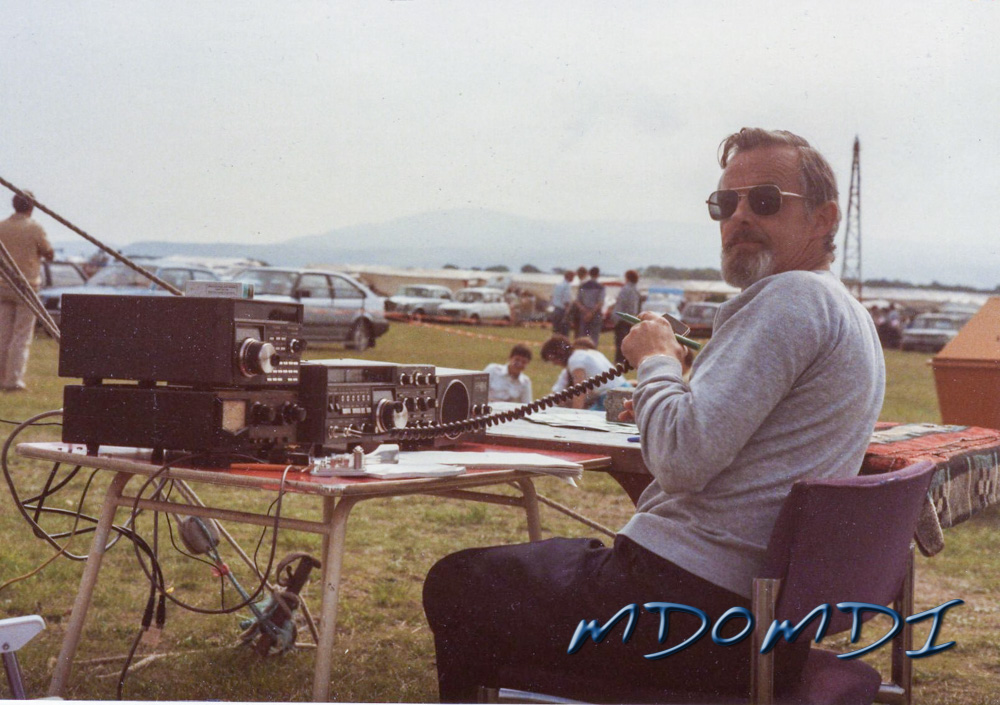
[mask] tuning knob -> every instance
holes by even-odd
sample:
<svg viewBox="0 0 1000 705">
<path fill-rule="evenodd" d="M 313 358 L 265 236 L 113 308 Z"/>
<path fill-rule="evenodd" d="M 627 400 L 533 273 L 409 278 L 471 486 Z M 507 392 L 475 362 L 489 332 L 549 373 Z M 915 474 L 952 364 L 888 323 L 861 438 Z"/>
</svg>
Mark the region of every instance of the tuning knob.
<svg viewBox="0 0 1000 705">
<path fill-rule="evenodd" d="M 241 373 L 247 377 L 251 377 L 262 374 L 271 374 L 280 361 L 275 348 L 271 343 L 261 341 L 251 338 L 247 338 L 242 343 L 238 355 L 238 366 Z"/>
<path fill-rule="evenodd" d="M 375 428 L 377 432 L 384 432 L 396 428 L 402 428 L 406 426 L 409 419 L 409 415 L 405 404 L 401 401 L 391 401 L 387 399 L 383 399 L 379 401 L 375 411 Z"/>
<path fill-rule="evenodd" d="M 292 338 L 288 344 L 288 348 L 291 353 L 295 354 L 299 354 L 303 352 L 306 348 L 306 342 L 307 341 L 295 338 Z"/>
<path fill-rule="evenodd" d="M 276 417 L 276 412 L 274 408 L 269 405 L 259 402 L 255 402 L 251 405 L 250 412 L 250 417 L 252 422 L 258 424 L 273 424 Z"/>
<path fill-rule="evenodd" d="M 306 419 L 307 413 L 305 408 L 293 402 L 285 402 L 281 407 L 280 415 L 284 423 L 289 424 L 302 422 Z"/>
</svg>

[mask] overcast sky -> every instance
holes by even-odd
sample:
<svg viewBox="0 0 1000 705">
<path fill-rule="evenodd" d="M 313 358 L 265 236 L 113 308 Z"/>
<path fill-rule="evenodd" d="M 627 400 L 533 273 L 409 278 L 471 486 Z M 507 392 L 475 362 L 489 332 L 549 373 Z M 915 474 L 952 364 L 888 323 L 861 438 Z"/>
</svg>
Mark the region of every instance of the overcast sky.
<svg viewBox="0 0 1000 705">
<path fill-rule="evenodd" d="M 1000 75 L 993 45 L 1000 30 L 1000 0 L 950 0 L 946 2 L 630 2 L 385 0 L 308 2 L 4 1 L 0 71 L 0 174 L 97 237 L 119 245 L 138 240 L 269 242 L 439 209 L 474 207 L 554 220 L 670 220 L 692 224 L 692 237 L 718 237 L 706 224 L 705 199 L 718 180 L 717 147 L 723 136 L 744 126 L 784 127 L 804 136 L 828 156 L 837 173 L 846 210 L 854 136 L 861 137 L 864 275 L 994 286 L 1000 284 L 996 208 L 1000 166 Z M 650 253 L 648 264 L 705 265 L 675 253 Z M 54 240 L 75 236 L 41 215 Z"/>
</svg>

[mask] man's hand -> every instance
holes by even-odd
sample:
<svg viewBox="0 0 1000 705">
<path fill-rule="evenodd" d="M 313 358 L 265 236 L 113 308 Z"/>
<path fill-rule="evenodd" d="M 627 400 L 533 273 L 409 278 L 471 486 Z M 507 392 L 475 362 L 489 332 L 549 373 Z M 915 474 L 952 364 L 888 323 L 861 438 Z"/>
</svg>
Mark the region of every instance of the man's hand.
<svg viewBox="0 0 1000 705">
<path fill-rule="evenodd" d="M 634 325 L 627 336 L 622 340 L 622 352 L 634 368 L 638 368 L 642 361 L 653 355 L 670 355 L 679 360 L 683 365 L 691 363 L 687 350 L 676 340 L 674 332 L 669 322 L 660 315 L 649 312 L 643 312 L 638 315 L 642 322 Z"/>
<path fill-rule="evenodd" d="M 633 400 L 629 399 L 623 400 L 623 411 L 618 414 L 618 421 L 625 423 L 634 423 L 635 421 Z"/>
</svg>

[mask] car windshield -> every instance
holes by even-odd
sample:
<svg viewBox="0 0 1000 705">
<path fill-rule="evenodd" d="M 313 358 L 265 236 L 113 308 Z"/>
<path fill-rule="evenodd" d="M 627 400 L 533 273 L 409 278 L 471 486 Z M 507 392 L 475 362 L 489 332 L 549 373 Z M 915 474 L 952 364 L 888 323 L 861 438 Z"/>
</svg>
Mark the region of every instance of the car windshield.
<svg viewBox="0 0 1000 705">
<path fill-rule="evenodd" d="M 397 295 L 424 298 L 442 298 L 440 294 L 437 290 L 419 286 L 404 286 L 399 291 Z"/>
<path fill-rule="evenodd" d="M 234 280 L 252 284 L 256 295 L 276 295 L 291 296 L 295 277 L 293 272 L 257 270 L 246 270 L 233 276 Z"/>
<path fill-rule="evenodd" d="M 84 284 L 85 280 L 78 270 L 70 264 L 66 263 L 52 263 L 48 265 L 50 279 L 53 287 L 58 287 L 75 286 Z"/>
<path fill-rule="evenodd" d="M 456 301 L 463 303 L 471 303 L 478 302 L 483 300 L 483 294 L 479 292 L 467 291 L 461 291 L 456 294 Z"/>
<path fill-rule="evenodd" d="M 104 268 L 88 280 L 86 286 L 138 287 L 149 287 L 152 283 L 150 279 L 135 271 L 123 265 L 111 265 Z"/>
</svg>

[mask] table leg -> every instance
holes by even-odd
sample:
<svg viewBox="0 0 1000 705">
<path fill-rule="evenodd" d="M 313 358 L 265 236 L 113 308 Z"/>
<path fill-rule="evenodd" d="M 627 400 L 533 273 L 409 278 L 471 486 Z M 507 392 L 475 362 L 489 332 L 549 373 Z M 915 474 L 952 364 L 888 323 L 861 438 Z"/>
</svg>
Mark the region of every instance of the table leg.
<svg viewBox="0 0 1000 705">
<path fill-rule="evenodd" d="M 329 532 L 323 536 L 323 589 L 320 620 L 320 629 L 316 657 L 313 685 L 313 701 L 318 702 L 326 702 L 328 698 L 339 593 L 339 585 L 344 548 L 347 520 L 350 512 L 358 498 L 342 498 L 335 505 L 331 497 L 324 502 L 324 515 Z"/>
<path fill-rule="evenodd" d="M 537 541 L 541 540 L 541 530 L 537 495 L 532 480 L 526 478 L 515 481 L 522 493 L 523 499 L 523 505 L 526 515 L 528 527 L 529 541 Z"/>
<path fill-rule="evenodd" d="M 116 511 L 118 501 L 122 495 L 123 490 L 131 475 L 124 473 L 117 473 L 112 480 L 107 491 L 79 587 L 47 695 L 61 697 L 70 673 L 74 656 L 79 643 L 94 587 L 95 587 Z"/>
</svg>

